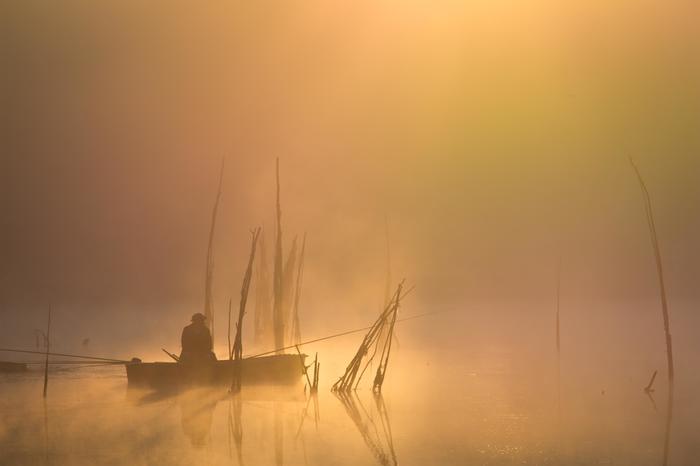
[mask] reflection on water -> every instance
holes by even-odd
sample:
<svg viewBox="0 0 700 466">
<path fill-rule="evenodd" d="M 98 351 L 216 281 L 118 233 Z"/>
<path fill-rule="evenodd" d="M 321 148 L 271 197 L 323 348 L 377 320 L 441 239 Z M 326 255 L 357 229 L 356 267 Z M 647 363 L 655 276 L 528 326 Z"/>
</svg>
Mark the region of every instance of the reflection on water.
<svg viewBox="0 0 700 466">
<path fill-rule="evenodd" d="M 179 405 L 181 413 L 181 423 L 183 432 L 195 448 L 201 448 L 206 444 L 210 434 L 214 410 L 218 400 L 209 393 L 202 390 L 193 390 L 179 395 Z"/>
<path fill-rule="evenodd" d="M 663 466 L 667 466 L 669 461 L 670 450 L 671 434 L 671 427 L 673 418 L 674 398 L 674 389 L 672 381 L 668 393 L 667 407 L 665 427 L 664 444 L 663 462 Z"/>
<path fill-rule="evenodd" d="M 369 450 L 382 466 L 398 465 L 393 444 L 390 420 L 381 393 L 373 393 L 375 411 L 371 412 L 366 409 L 356 392 L 337 392 L 333 393 L 341 401 L 349 417 L 353 421 Z"/>
<path fill-rule="evenodd" d="M 418 356 L 397 360 L 393 377 L 384 387 L 383 396 L 375 397 L 369 389 L 336 396 L 324 385 L 314 397 L 304 393 L 302 385 L 285 389 L 245 387 L 234 397 L 224 389 L 199 389 L 178 393 L 160 393 L 127 389 L 122 367 L 53 371 L 46 404 L 41 400 L 41 372 L 0 376 L 0 464 L 5 465 L 230 465 L 411 465 L 616 464 L 660 466 L 668 453 L 668 465 L 694 464 L 700 452 L 697 440 L 697 379 L 687 378 L 676 389 L 672 430 L 665 405 L 654 412 L 636 380 L 607 380 L 587 374 L 575 381 L 569 373 L 562 374 L 561 420 L 558 413 L 556 362 L 548 369 L 475 354 L 462 363 L 440 368 L 432 357 L 429 365 Z M 667 396 L 666 387 L 657 384 L 656 396 Z M 395 380 L 411 380 L 410 384 L 398 385 Z"/>
<path fill-rule="evenodd" d="M 242 448 L 243 436 L 241 416 L 242 418 L 242 402 L 240 392 L 230 396 L 228 411 L 228 422 L 229 456 L 232 457 L 231 442 L 232 438 L 235 445 L 236 452 L 236 456 L 239 466 L 243 466 Z"/>
</svg>

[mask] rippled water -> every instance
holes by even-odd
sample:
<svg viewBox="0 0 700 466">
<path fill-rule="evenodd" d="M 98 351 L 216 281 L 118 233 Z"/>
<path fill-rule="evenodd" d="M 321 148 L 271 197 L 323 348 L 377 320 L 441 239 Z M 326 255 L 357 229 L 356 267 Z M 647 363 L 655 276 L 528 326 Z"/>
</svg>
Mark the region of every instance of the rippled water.
<svg viewBox="0 0 700 466">
<path fill-rule="evenodd" d="M 569 464 L 662 465 L 666 402 L 663 380 L 657 380 L 656 408 L 641 390 L 645 383 L 619 376 L 613 384 L 589 375 L 563 380 L 560 399 L 557 384 L 548 367 L 534 369 L 509 354 L 469 354 L 458 362 L 439 363 L 439 358 L 404 353 L 395 360 L 392 377 L 387 379 L 383 396 L 378 398 L 365 389 L 341 399 L 327 390 L 341 366 L 330 366 L 317 397 L 306 396 L 302 385 L 285 389 L 245 389 L 239 397 L 229 397 L 224 390 L 193 390 L 175 395 L 127 389 L 124 367 L 54 368 L 51 373 L 47 402 L 41 400 L 42 374 L 39 368 L 24 374 L 0 374 L 0 465 L 50 464 L 55 465 L 107 464 L 112 465 L 216 465 L 220 464 L 277 465 L 464 465 Z M 700 464 L 698 424 L 697 379 L 687 378 L 678 382 L 675 415 L 672 423 L 670 465 Z"/>
</svg>

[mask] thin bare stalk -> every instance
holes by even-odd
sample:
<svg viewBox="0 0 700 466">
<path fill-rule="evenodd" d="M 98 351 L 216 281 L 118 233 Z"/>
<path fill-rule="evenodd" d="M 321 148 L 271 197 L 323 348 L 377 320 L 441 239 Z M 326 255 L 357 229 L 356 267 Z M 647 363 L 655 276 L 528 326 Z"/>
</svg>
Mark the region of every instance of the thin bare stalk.
<svg viewBox="0 0 700 466">
<path fill-rule="evenodd" d="M 49 305 L 48 315 L 48 319 L 46 337 L 46 345 L 45 364 L 44 377 L 43 394 L 43 398 L 47 398 L 48 378 L 49 355 L 50 345 L 50 339 L 51 317 L 51 306 Z"/>
<path fill-rule="evenodd" d="M 557 362 L 557 384 L 558 406 L 558 414 L 561 419 L 561 348 L 560 325 L 560 302 L 561 280 L 561 259 L 560 259 L 557 273 L 556 306 L 556 340 Z"/>
<path fill-rule="evenodd" d="M 652 205 L 649 193 L 645 183 L 635 163 L 630 159 L 633 169 L 634 169 L 641 187 L 644 199 L 648 225 L 657 268 L 660 292 L 664 330 L 666 343 L 667 357 L 667 373 L 669 384 L 672 390 L 674 379 L 674 367 L 672 345 L 672 337 L 670 331 L 670 323 L 662 260 L 655 224 Z"/>
<path fill-rule="evenodd" d="M 264 230 L 262 230 L 258 243 L 257 265 L 256 269 L 255 286 L 255 309 L 254 330 L 255 342 L 259 344 L 263 343 L 271 346 L 273 341 L 271 337 L 272 332 L 272 328 L 271 324 L 272 320 L 272 293 L 270 287 L 267 253 Z"/>
<path fill-rule="evenodd" d="M 638 168 L 630 157 L 630 162 L 637 176 L 642 192 L 644 200 L 648 226 L 656 263 L 660 295 L 666 345 L 667 365 L 667 374 L 669 387 L 668 392 L 666 425 L 666 429 L 664 443 L 664 451 L 663 464 L 667 466 L 670 449 L 670 434 L 672 421 L 674 400 L 674 366 L 672 344 L 672 336 L 670 332 L 670 322 L 661 253 L 656 230 L 652 204 L 649 192 Z"/>
<path fill-rule="evenodd" d="M 300 363 L 302 370 L 303 373 L 305 377 L 310 390 L 311 390 L 312 384 L 312 383 L 308 374 L 308 366 L 305 365 L 304 358 L 300 351 L 298 346 L 295 346 L 295 348 L 299 357 Z"/>
<path fill-rule="evenodd" d="M 249 259 L 243 281 L 241 292 L 241 296 L 239 308 L 238 320 L 236 326 L 236 333 L 233 348 L 233 353 L 228 355 L 238 363 L 234 365 L 234 375 L 231 388 L 233 392 L 240 390 L 241 382 L 241 373 L 243 318 L 244 318 L 252 274 L 253 263 L 254 261 L 257 242 L 261 229 L 257 228 L 252 232 L 251 249 Z"/>
<path fill-rule="evenodd" d="M 232 303 L 232 299 L 229 299 L 228 312 L 227 336 L 227 344 L 229 361 L 233 359 L 233 350 L 231 344 L 231 319 Z"/>
<path fill-rule="evenodd" d="M 291 341 L 291 336 L 289 332 L 291 328 L 291 322 L 293 302 L 294 286 L 295 266 L 297 259 L 297 242 L 298 238 L 295 236 L 292 241 L 290 249 L 285 262 L 284 261 L 283 278 L 283 292 L 282 307 L 283 325 L 285 336 L 285 341 Z"/>
<path fill-rule="evenodd" d="M 306 232 L 303 237 L 301 251 L 299 257 L 296 278 L 296 283 L 294 295 L 294 301 L 292 309 L 291 326 L 291 341 L 298 345 L 301 341 L 300 326 L 299 311 L 299 307 L 303 277 L 304 267 L 305 248 L 306 238 Z"/>
<path fill-rule="evenodd" d="M 276 194 L 276 239 L 273 278 L 273 325 L 275 345 L 276 348 L 280 348 L 285 347 L 283 305 L 284 307 L 283 274 L 282 230 L 281 223 L 280 188 L 279 167 L 279 158 L 276 161 L 276 185 L 277 189 Z M 279 349 L 278 354 L 283 352 Z"/>
<path fill-rule="evenodd" d="M 210 231 L 209 234 L 206 261 L 205 284 L 205 291 L 204 314 L 206 318 L 206 324 L 211 331 L 212 343 L 214 342 L 214 320 L 212 287 L 214 270 L 214 246 L 213 246 L 215 227 L 217 218 L 218 208 L 222 192 L 222 186 L 225 162 L 225 158 L 222 160 L 217 193 L 212 212 Z"/>
</svg>

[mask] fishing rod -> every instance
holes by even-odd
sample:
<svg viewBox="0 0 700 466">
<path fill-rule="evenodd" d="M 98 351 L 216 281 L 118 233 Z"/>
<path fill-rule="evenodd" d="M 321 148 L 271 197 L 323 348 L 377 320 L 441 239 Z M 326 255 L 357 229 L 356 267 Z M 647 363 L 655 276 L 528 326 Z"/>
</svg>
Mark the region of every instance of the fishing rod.
<svg viewBox="0 0 700 466">
<path fill-rule="evenodd" d="M 51 365 L 112 365 L 123 364 L 123 362 L 109 361 L 102 361 L 98 360 L 94 361 L 66 360 L 65 361 L 59 360 L 49 360 L 48 364 Z M 37 365 L 44 365 L 46 361 L 12 361 L 20 364 Z"/>
<path fill-rule="evenodd" d="M 131 361 L 116 359 L 90 356 L 60 353 L 47 352 L 43 351 L 35 351 L 14 349 L 8 348 L 0 348 L 0 352 L 22 353 L 29 354 L 33 354 L 46 355 L 68 357 L 86 359 L 90 359 L 98 361 L 105 361 L 115 363 L 128 363 Z"/>
<path fill-rule="evenodd" d="M 298 344 L 294 344 L 250 356 L 246 356 L 244 359 L 254 358 L 271 354 L 288 349 L 294 348 L 297 346 L 302 346 L 343 336 L 344 336 L 368 330 L 372 328 L 372 326 L 365 327 L 339 333 L 302 342 Z M 450 312 L 453 310 L 443 310 L 441 311 L 437 311 L 415 315 L 399 319 L 396 320 L 396 323 L 403 322 L 414 319 L 442 313 Z"/>
<path fill-rule="evenodd" d="M 91 360 L 98 362 L 106 362 L 114 364 L 127 364 L 132 361 L 118 359 L 81 355 L 40 351 L 23 350 L 8 348 L 0 348 L 0 352 L 32 354 L 68 357 Z M 368 330 L 373 326 L 368 326 L 347 331 L 302 342 L 298 344 L 294 344 L 275 349 L 249 356 L 243 357 L 246 359 L 260 357 L 293 348 L 344 336 Z M 420 314 L 402 318 L 396 320 L 396 323 L 403 322 L 414 319 L 453 311 L 451 310 L 444 310 Z M 84 361 L 66 362 L 55 362 L 49 361 L 49 364 L 74 363 L 85 363 Z M 403 296 L 405 296 L 413 290 L 409 289 Z M 30 362 L 31 365 L 36 362 Z"/>
</svg>

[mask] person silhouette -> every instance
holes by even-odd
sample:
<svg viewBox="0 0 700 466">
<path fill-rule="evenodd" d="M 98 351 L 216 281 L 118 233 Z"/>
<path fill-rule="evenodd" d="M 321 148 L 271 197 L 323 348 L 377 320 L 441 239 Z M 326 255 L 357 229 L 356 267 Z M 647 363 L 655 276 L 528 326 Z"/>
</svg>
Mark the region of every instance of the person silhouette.
<svg viewBox="0 0 700 466">
<path fill-rule="evenodd" d="M 183 363 L 198 363 L 215 361 L 216 357 L 212 350 L 213 348 L 211 334 L 205 324 L 206 317 L 200 313 L 195 313 L 191 319 L 192 323 L 183 328 L 181 339 L 181 352 L 179 361 Z"/>
</svg>

